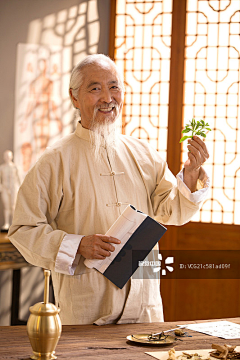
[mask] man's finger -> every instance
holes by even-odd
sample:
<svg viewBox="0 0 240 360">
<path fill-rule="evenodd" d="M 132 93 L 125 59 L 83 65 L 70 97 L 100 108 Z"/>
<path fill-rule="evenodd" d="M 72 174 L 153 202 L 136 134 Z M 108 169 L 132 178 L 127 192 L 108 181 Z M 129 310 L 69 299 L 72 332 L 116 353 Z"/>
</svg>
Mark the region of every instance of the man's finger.
<svg viewBox="0 0 240 360">
<path fill-rule="evenodd" d="M 107 257 L 105 256 L 103 256 L 99 254 L 96 254 L 95 256 L 90 259 L 94 259 L 103 260 Z"/>
<path fill-rule="evenodd" d="M 204 155 L 205 156 L 207 157 L 205 158 L 209 158 L 209 155 L 207 147 L 204 141 L 202 140 L 197 136 L 193 136 L 193 140 L 203 149 Z"/>
<path fill-rule="evenodd" d="M 188 143 L 190 148 L 190 151 L 195 153 L 197 155 L 196 151 L 193 151 L 196 149 L 199 153 L 202 158 L 202 162 L 205 162 L 209 157 L 209 155 L 206 147 L 203 148 L 200 143 L 194 140 L 190 140 Z M 200 141 L 202 142 L 201 139 Z"/>
<path fill-rule="evenodd" d="M 98 255 L 105 257 L 103 258 L 108 257 L 111 255 L 111 252 L 108 251 L 101 248 L 100 250 L 99 248 Z"/>
<path fill-rule="evenodd" d="M 193 156 L 196 160 L 197 162 L 197 160 L 201 155 L 200 150 L 196 149 L 198 148 L 196 147 L 191 144 L 190 143 L 187 147 L 190 151 L 189 150 L 188 156 L 191 156 L 189 157 Z"/>
<path fill-rule="evenodd" d="M 118 239 L 110 236 L 104 235 L 100 235 L 100 239 L 105 242 L 108 243 L 112 243 L 119 244 L 122 242 Z"/>
<path fill-rule="evenodd" d="M 112 244 L 108 243 L 102 242 L 102 244 L 100 244 L 101 249 L 102 249 L 113 252 L 115 249 L 115 248 Z"/>
</svg>

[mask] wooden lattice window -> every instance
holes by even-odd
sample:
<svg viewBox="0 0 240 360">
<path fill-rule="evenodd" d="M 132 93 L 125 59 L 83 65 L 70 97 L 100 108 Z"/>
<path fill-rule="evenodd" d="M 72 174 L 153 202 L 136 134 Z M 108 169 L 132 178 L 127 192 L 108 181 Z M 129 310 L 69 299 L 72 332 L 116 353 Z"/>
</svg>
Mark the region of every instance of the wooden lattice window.
<svg viewBox="0 0 240 360">
<path fill-rule="evenodd" d="M 213 130 L 208 136 L 207 143 L 211 156 L 206 168 L 212 179 L 211 197 L 203 204 L 201 212 L 195 216 L 194 221 L 229 224 L 240 224 L 240 195 L 239 146 L 239 20 L 240 16 L 239 1 L 235 0 L 229 1 L 208 0 L 187 1 L 185 13 L 186 20 L 185 33 L 179 27 L 179 39 L 184 35 L 185 49 L 181 54 L 171 47 L 172 39 L 172 1 L 167 0 L 143 1 L 124 0 L 116 2 L 115 39 L 113 57 L 125 76 L 126 86 L 125 104 L 122 116 L 122 133 L 134 136 L 147 140 L 160 152 L 163 158 L 167 159 L 170 167 L 176 175 L 186 158 L 186 145 L 179 146 L 178 141 L 183 124 L 194 118 L 198 119 L 202 118 L 209 122 Z M 181 80 L 181 63 L 184 70 L 184 78 Z M 180 131 L 176 135 L 168 134 L 169 131 Z M 179 10 L 182 10 L 183 1 L 179 1 Z M 179 108 L 179 114 L 175 115 L 175 106 Z M 174 88 L 181 88 L 177 96 Z M 172 94 L 169 100 L 169 93 L 172 88 Z M 179 151 L 181 160 L 177 159 Z M 176 97 L 181 100 L 176 103 Z"/>
<path fill-rule="evenodd" d="M 115 47 L 114 60 L 124 73 L 126 92 L 125 101 L 125 105 L 122 116 L 122 133 L 148 140 L 161 154 L 166 159 L 167 137 L 168 105 L 171 40 L 171 27 L 172 5 L 171 1 L 128 1 L 117 1 L 116 15 L 116 26 Z"/>
<path fill-rule="evenodd" d="M 204 118 L 211 124 L 213 131 L 207 136 L 207 144 L 210 151 L 211 157 L 206 166 L 212 180 L 211 197 L 203 205 L 201 212 L 195 217 L 195 221 L 230 224 L 240 224 L 240 147 L 240 136 L 239 125 L 240 113 L 239 109 L 240 83 L 240 73 L 239 69 L 240 57 L 240 44 L 239 40 L 240 26 L 240 1 L 197 1 L 187 1 L 187 16 L 186 37 L 184 93 L 184 120 L 193 117 Z"/>
<path fill-rule="evenodd" d="M 187 156 L 185 143 L 181 147 L 179 141 L 183 127 L 193 117 L 207 121 L 211 124 L 213 131 L 208 134 L 207 143 L 210 153 L 210 158 L 205 167 L 212 179 L 211 192 L 200 213 L 189 223 L 180 227 L 168 226 L 168 230 L 160 242 L 160 250 L 212 250 L 212 254 L 217 250 L 240 250 L 239 208 L 240 204 L 240 174 L 239 159 L 240 155 L 239 122 L 239 76 L 240 0 L 164 0 L 160 1 L 128 0 L 112 0 L 112 24 L 110 40 L 110 55 L 122 69 L 126 80 L 126 96 L 122 119 L 122 133 L 146 139 L 159 151 L 168 164 L 175 176 L 181 168 Z M 161 277 L 161 291 L 163 298 L 165 320 L 189 320 L 231 317 L 238 316 L 240 299 L 239 286 L 239 279 L 165 279 Z"/>
</svg>

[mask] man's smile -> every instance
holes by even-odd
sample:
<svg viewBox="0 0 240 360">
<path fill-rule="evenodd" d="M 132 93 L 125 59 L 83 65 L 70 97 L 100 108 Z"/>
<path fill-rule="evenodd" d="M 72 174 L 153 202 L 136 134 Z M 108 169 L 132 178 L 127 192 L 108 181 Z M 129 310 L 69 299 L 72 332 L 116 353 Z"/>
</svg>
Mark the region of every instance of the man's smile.
<svg viewBox="0 0 240 360">
<path fill-rule="evenodd" d="M 115 106 L 110 106 L 112 107 L 99 108 L 98 110 L 101 112 L 105 113 L 109 113 L 114 110 Z"/>
</svg>

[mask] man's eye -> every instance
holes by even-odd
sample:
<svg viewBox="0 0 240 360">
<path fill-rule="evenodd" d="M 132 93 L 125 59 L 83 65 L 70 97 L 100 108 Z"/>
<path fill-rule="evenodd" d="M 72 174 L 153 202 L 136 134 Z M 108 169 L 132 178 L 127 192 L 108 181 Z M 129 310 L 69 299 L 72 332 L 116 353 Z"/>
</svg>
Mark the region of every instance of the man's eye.
<svg viewBox="0 0 240 360">
<path fill-rule="evenodd" d="M 94 87 L 96 88 L 92 88 L 91 91 L 94 92 L 102 90 L 98 87 Z"/>
<path fill-rule="evenodd" d="M 112 86 L 111 89 L 114 90 L 119 90 L 119 87 L 117 86 Z"/>
</svg>

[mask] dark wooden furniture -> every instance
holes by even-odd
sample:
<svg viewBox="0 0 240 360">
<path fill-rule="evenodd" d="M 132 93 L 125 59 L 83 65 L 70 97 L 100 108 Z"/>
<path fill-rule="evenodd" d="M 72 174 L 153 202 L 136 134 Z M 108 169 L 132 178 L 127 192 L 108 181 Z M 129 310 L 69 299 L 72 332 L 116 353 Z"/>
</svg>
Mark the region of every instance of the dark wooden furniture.
<svg viewBox="0 0 240 360">
<path fill-rule="evenodd" d="M 115 359 L 128 360 L 146 360 L 155 359 L 144 353 L 148 351 L 167 351 L 174 345 L 162 346 L 150 346 L 130 342 L 126 338 L 129 334 L 148 333 L 174 328 L 178 324 L 186 324 L 186 322 L 167 322 L 165 323 L 137 324 L 111 325 L 100 326 L 90 325 L 63 326 L 62 334 L 56 349 L 56 355 L 58 359 L 77 359 L 92 360 L 98 359 L 111 360 Z M 17 326 L 13 327 L 0 327 L 0 356 L 1 360 L 11 360 L 15 359 L 28 360 L 32 353 L 26 330 L 26 326 Z M 185 337 L 181 339 L 184 341 L 178 341 L 174 343 L 175 350 L 206 349 L 211 348 L 212 343 L 220 344 L 239 345 L 240 339 L 236 340 L 226 340 L 206 335 L 192 331 L 187 332 L 193 337 Z M 240 318 L 224 319 L 240 324 Z M 201 321 L 190 321 L 192 323 Z"/>
<path fill-rule="evenodd" d="M 19 319 L 19 302 L 20 294 L 21 272 L 21 268 L 25 267 L 30 266 L 18 251 L 12 244 L 8 238 L 6 233 L 0 233 L 0 271 L 12 269 L 12 292 L 11 315 L 11 325 L 23 325 L 27 323 Z"/>
</svg>

